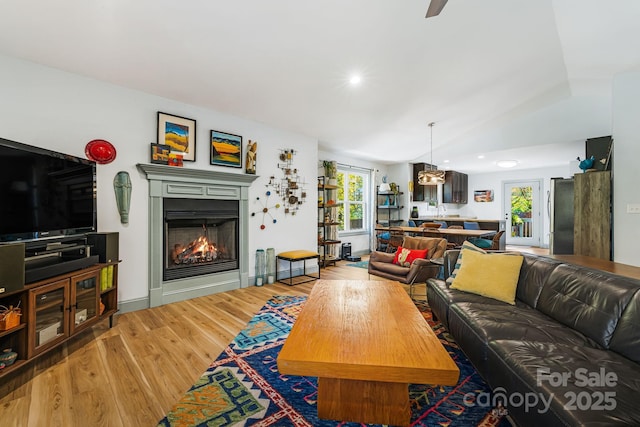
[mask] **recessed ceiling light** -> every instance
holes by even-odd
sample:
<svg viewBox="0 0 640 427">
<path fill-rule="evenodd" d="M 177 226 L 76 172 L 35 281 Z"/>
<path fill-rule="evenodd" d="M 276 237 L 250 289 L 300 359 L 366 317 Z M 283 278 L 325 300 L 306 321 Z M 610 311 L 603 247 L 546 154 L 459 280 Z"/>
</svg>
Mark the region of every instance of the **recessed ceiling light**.
<svg viewBox="0 0 640 427">
<path fill-rule="evenodd" d="M 496 162 L 497 166 L 504 168 L 512 168 L 518 165 L 519 162 L 516 160 L 501 160 Z"/>
<path fill-rule="evenodd" d="M 356 74 L 355 74 L 351 76 L 349 80 L 350 85 L 354 86 L 358 86 L 362 81 L 362 77 L 360 75 Z"/>
<path fill-rule="evenodd" d="M 478 155 L 477 158 L 480 159 L 484 159 L 485 157 L 485 155 Z"/>
<path fill-rule="evenodd" d="M 451 161 L 449 160 L 443 160 L 443 163 L 448 163 Z"/>
</svg>

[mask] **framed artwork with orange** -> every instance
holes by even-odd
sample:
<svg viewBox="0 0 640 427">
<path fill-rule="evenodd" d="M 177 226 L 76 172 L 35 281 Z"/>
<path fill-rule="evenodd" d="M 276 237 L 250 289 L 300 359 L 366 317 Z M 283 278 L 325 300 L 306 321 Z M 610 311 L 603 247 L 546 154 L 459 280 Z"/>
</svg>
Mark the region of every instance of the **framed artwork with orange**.
<svg viewBox="0 0 640 427">
<path fill-rule="evenodd" d="M 158 112 L 158 144 L 169 146 L 172 153 L 181 154 L 184 161 L 195 161 L 196 137 L 196 120 L 160 112 Z"/>
</svg>

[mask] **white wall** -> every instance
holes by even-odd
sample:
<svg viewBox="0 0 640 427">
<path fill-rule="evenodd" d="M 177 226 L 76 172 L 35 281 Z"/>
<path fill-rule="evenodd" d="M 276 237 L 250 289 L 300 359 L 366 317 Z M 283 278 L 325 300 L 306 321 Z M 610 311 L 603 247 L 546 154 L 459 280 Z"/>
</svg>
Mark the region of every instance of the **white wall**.
<svg viewBox="0 0 640 427">
<path fill-rule="evenodd" d="M 269 176 L 281 177 L 281 171 L 277 168 L 279 149 L 295 149 L 294 165 L 306 179 L 309 197 L 296 215 L 284 215 L 282 209 L 276 212 L 277 224 L 267 223 L 265 230 L 260 230 L 262 215 L 251 218 L 249 228 L 250 276 L 253 276 L 255 249 L 274 247 L 276 252 L 294 249 L 316 250 L 316 214 L 315 198 L 317 154 L 317 140 L 312 138 L 277 129 L 249 120 L 151 95 L 0 55 L 0 137 L 83 157 L 85 145 L 92 139 L 106 139 L 116 147 L 117 157 L 112 163 L 98 166 L 98 231 L 119 231 L 121 256 L 119 298 L 121 302 L 144 300 L 148 295 L 148 183 L 136 167 L 136 163 L 149 163 L 149 144 L 157 139 L 157 111 L 197 119 L 196 163 L 185 162 L 185 167 L 243 174 L 240 169 L 211 166 L 209 162 L 209 131 L 213 129 L 243 136 L 244 147 L 249 139 L 258 141 L 257 168 L 258 178 L 250 188 L 250 211 L 261 210 L 263 205 L 255 199 L 264 195 Z M 129 224 L 121 225 L 115 201 L 112 181 L 118 171 L 129 171 L 133 187 Z M 276 201 L 272 195 L 270 205 Z"/>
<path fill-rule="evenodd" d="M 613 81 L 613 183 L 614 261 L 640 267 L 640 258 L 638 250 L 638 243 L 640 239 L 640 214 L 627 214 L 627 204 L 640 204 L 640 169 L 638 162 L 640 155 L 640 72 L 630 72 L 616 76 Z"/>
<path fill-rule="evenodd" d="M 469 186 L 468 203 L 464 205 L 447 205 L 458 207 L 449 209 L 447 213 L 457 212 L 462 216 L 476 217 L 480 219 L 504 219 L 503 212 L 504 197 L 503 190 L 503 184 L 508 181 L 529 180 L 535 180 L 542 179 L 543 187 L 540 192 L 542 201 L 541 211 L 542 227 L 540 231 L 542 247 L 548 247 L 549 241 L 549 219 L 547 207 L 547 195 L 550 188 L 550 179 L 554 177 L 571 177 L 573 173 L 568 161 L 566 166 L 559 166 L 547 168 L 518 170 L 469 175 Z M 475 202 L 473 196 L 475 190 L 494 190 L 494 202 Z M 579 154 L 584 157 L 584 153 L 577 153 L 576 158 Z"/>
</svg>

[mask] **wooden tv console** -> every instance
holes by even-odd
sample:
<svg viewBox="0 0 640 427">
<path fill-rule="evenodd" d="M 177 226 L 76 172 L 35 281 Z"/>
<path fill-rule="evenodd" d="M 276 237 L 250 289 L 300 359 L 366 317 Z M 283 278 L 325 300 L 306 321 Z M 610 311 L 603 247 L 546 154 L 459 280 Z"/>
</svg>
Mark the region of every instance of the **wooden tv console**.
<svg viewBox="0 0 640 427">
<path fill-rule="evenodd" d="M 14 363 L 0 369 L 0 378 L 15 371 L 35 358 L 46 352 L 55 348 L 74 336 L 99 322 L 108 318 L 112 327 L 113 315 L 117 312 L 118 262 L 96 264 L 25 285 L 23 289 L 0 295 L 0 305 L 7 307 L 20 307 L 19 323 L 4 330 L 0 329 L 0 353 L 9 348 L 18 354 Z"/>
</svg>

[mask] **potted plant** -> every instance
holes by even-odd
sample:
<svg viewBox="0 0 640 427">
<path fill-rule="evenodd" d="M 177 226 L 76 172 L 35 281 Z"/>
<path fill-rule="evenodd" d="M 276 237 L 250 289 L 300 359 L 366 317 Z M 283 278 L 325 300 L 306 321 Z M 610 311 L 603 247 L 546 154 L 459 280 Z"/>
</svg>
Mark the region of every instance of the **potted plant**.
<svg viewBox="0 0 640 427">
<path fill-rule="evenodd" d="M 337 162 L 335 161 L 331 161 L 325 160 L 323 161 L 323 165 L 325 172 L 325 176 L 327 177 L 328 181 L 327 183 L 330 185 L 336 185 L 337 183 Z"/>
</svg>

